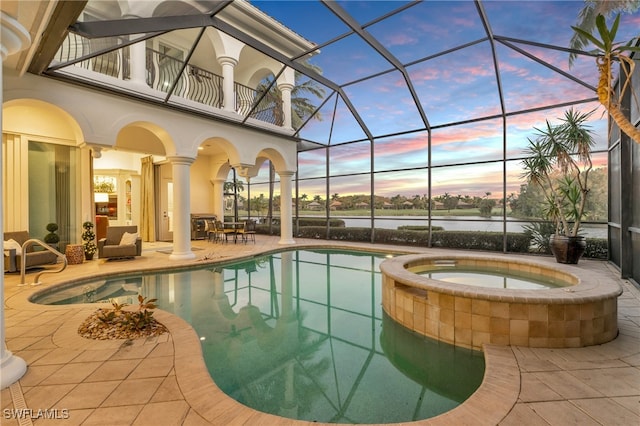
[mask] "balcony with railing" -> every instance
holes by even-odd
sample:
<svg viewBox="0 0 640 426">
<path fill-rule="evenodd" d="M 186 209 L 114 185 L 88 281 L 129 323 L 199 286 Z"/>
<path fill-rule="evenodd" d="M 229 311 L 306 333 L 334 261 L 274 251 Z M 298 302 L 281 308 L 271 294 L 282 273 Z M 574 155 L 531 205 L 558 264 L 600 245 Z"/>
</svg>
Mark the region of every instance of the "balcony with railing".
<svg viewBox="0 0 640 426">
<path fill-rule="evenodd" d="M 171 97 L 177 97 L 219 109 L 223 108 L 224 95 L 223 90 L 223 77 L 208 70 L 189 64 L 179 59 L 146 47 L 145 81 L 149 88 L 168 94 L 167 102 L 171 103 Z M 98 42 L 81 37 L 71 33 L 65 40 L 53 60 L 60 64 L 67 64 L 123 81 L 131 80 L 130 47 L 126 47 L 96 56 L 91 56 L 86 52 L 97 52 L 108 49 L 119 41 L 103 39 Z M 248 117 L 278 126 L 283 126 L 282 100 L 272 91 L 265 93 L 234 81 L 234 92 L 235 98 L 234 111 L 244 117 Z M 57 64 L 56 68 L 60 69 L 63 67 Z"/>
</svg>

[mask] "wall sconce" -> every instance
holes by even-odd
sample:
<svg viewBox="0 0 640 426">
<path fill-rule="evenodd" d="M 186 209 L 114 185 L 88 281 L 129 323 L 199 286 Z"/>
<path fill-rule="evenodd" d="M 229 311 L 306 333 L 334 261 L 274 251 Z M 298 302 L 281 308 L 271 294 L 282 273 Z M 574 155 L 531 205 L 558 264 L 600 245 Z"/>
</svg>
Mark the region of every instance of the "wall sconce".
<svg viewBox="0 0 640 426">
<path fill-rule="evenodd" d="M 102 193 L 96 192 L 98 193 L 94 193 L 94 201 L 97 203 L 108 203 L 109 199 L 109 194 L 107 193 Z"/>
</svg>

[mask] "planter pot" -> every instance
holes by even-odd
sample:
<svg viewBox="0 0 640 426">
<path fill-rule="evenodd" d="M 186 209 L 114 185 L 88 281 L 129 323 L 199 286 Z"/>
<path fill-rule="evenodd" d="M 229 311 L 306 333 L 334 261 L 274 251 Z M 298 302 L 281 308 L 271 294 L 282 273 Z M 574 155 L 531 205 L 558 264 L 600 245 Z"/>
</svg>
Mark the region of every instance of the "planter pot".
<svg viewBox="0 0 640 426">
<path fill-rule="evenodd" d="M 550 245 L 551 251 L 554 255 L 558 263 L 571 264 L 577 264 L 579 260 L 585 251 L 586 247 L 586 242 L 585 237 L 581 236 L 573 237 L 569 237 L 561 235 L 552 235 L 550 238 Z"/>
<path fill-rule="evenodd" d="M 85 259 L 88 261 L 92 260 L 94 255 L 93 253 L 86 253 L 85 251 Z"/>
</svg>

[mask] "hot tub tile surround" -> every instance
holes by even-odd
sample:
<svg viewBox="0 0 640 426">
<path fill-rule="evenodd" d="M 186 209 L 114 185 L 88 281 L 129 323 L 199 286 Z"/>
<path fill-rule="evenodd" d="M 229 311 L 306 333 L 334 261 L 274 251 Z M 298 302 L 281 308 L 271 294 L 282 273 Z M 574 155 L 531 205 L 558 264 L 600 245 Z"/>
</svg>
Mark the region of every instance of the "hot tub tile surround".
<svg viewBox="0 0 640 426">
<path fill-rule="evenodd" d="M 617 336 L 617 298 L 622 292 L 620 285 L 592 271 L 587 272 L 576 266 L 531 261 L 507 256 L 494 257 L 489 255 L 457 256 L 421 255 L 401 256 L 385 260 L 381 265 L 383 286 L 382 295 L 383 309 L 395 320 L 418 333 L 460 346 L 481 350 L 484 343 L 488 344 L 562 348 L 594 345 L 608 342 Z M 413 272 L 436 261 L 453 260 L 466 266 L 482 266 L 506 268 L 510 271 L 527 272 L 563 280 L 571 286 L 552 289 L 522 290 L 485 288 L 444 282 L 418 275 Z"/>
</svg>

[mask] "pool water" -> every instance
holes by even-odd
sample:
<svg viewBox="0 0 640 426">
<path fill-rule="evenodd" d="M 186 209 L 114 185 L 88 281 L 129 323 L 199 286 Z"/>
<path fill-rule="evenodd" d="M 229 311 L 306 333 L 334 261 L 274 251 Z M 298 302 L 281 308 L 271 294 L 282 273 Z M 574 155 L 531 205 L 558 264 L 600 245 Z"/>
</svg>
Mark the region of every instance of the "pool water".
<svg viewBox="0 0 640 426">
<path fill-rule="evenodd" d="M 331 423 L 381 423 L 404 422 L 429 418 L 450 410 L 466 400 L 480 385 L 484 372 L 484 359 L 481 352 L 460 348 L 421 336 L 399 325 L 384 314 L 381 307 L 381 275 L 379 265 L 385 255 L 373 253 L 320 250 L 289 250 L 231 264 L 202 267 L 196 269 L 82 283 L 40 296 L 35 303 L 83 303 L 107 297 L 134 304 L 138 293 L 149 298 L 158 298 L 159 307 L 182 317 L 192 325 L 200 337 L 205 361 L 213 380 L 226 394 L 254 409 L 288 418 Z"/>
<path fill-rule="evenodd" d="M 457 284 L 462 284 L 481 287 L 493 288 L 516 289 L 545 289 L 563 287 L 569 285 L 567 282 L 549 277 L 538 275 L 511 272 L 503 268 L 473 268 L 457 266 L 455 268 L 443 267 L 429 267 L 429 270 L 421 271 L 413 271 L 420 275 L 437 280 Z"/>
</svg>

